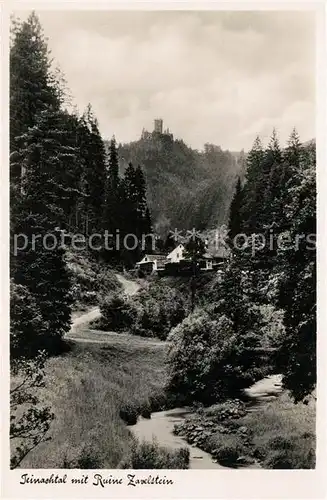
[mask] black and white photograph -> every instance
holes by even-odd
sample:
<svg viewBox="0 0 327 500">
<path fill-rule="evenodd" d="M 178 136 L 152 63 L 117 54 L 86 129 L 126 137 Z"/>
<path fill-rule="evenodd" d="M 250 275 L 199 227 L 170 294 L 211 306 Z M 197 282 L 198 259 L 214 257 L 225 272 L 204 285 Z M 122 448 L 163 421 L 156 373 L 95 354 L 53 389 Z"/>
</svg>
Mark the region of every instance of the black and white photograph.
<svg viewBox="0 0 327 500">
<path fill-rule="evenodd" d="M 234 481 L 243 470 L 316 469 L 317 340 L 316 279 L 316 12 L 312 10 L 220 10 L 110 10 L 68 10 L 54 9 L 11 10 L 9 52 L 10 324 L 10 470 L 21 470 L 21 484 L 38 484 L 40 469 L 61 469 L 47 481 L 59 484 L 71 469 L 85 471 L 100 488 L 116 481 L 115 470 L 127 469 L 128 484 L 169 485 L 169 469 L 235 471 Z"/>
</svg>

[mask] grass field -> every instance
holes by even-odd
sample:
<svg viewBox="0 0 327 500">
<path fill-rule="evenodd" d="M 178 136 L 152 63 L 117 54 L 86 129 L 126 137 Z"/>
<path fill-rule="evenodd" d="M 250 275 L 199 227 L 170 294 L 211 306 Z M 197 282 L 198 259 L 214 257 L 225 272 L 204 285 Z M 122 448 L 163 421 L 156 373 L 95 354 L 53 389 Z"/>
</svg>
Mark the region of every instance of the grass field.
<svg viewBox="0 0 327 500">
<path fill-rule="evenodd" d="M 228 420 L 223 426 L 228 426 L 231 432 L 227 434 L 220 432 L 213 434 L 208 442 L 208 451 L 218 450 L 233 457 L 242 456 L 255 458 L 257 463 L 263 468 L 294 469 L 306 469 L 315 467 L 315 402 L 313 397 L 307 405 L 302 403 L 295 404 L 286 391 L 271 401 L 261 401 L 243 416 L 235 421 L 236 426 L 233 431 Z M 245 434 L 240 434 L 239 429 L 245 429 Z"/>
<path fill-rule="evenodd" d="M 90 343 L 91 333 L 86 329 L 79 334 L 85 342 L 73 342 L 71 351 L 63 355 L 50 359 L 47 363 L 46 371 L 47 375 L 46 387 L 42 389 L 42 398 L 46 404 L 50 404 L 56 417 L 50 431 L 51 440 L 40 445 L 28 455 L 20 466 L 24 468 L 45 468 L 80 467 L 79 463 L 87 457 L 88 465 L 101 468 L 116 468 L 130 450 L 132 441 L 131 432 L 118 414 L 122 407 L 134 408 L 138 411 L 141 406 L 148 403 L 151 398 L 162 398 L 165 381 L 164 360 L 164 343 L 150 341 L 126 335 L 105 334 L 96 337 L 103 342 Z"/>
<path fill-rule="evenodd" d="M 295 405 L 286 391 L 277 398 L 263 407 L 253 412 L 249 412 L 246 416 L 242 418 L 240 423 L 248 428 L 251 434 L 254 449 L 256 454 L 262 461 L 264 466 L 270 468 L 314 468 L 315 462 L 315 417 L 316 407 L 314 398 L 311 398 L 309 404 L 299 403 Z"/>
</svg>

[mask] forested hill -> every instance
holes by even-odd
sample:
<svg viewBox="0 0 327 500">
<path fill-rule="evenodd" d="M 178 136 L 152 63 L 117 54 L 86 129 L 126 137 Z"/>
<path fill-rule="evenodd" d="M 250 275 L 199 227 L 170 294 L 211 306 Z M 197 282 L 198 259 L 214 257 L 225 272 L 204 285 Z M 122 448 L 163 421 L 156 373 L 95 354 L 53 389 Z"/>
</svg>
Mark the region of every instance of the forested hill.
<svg viewBox="0 0 327 500">
<path fill-rule="evenodd" d="M 124 171 L 130 161 L 143 167 L 147 183 L 147 195 L 153 221 L 157 231 L 161 232 L 169 227 L 186 228 L 195 227 L 199 229 L 226 222 L 230 203 L 233 193 L 237 176 L 242 174 L 243 154 L 231 153 L 211 144 L 206 144 L 204 150 L 200 152 L 187 146 L 181 139 L 175 140 L 171 135 L 154 132 L 143 134 L 139 140 L 128 144 L 119 145 L 118 152 L 121 171 Z"/>
</svg>

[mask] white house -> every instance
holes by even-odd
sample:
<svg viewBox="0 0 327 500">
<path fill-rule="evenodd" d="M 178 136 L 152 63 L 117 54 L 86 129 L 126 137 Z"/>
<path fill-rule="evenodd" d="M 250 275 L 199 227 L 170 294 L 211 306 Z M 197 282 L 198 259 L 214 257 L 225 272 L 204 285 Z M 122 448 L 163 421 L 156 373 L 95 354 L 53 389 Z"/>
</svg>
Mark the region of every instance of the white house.
<svg viewBox="0 0 327 500">
<path fill-rule="evenodd" d="M 183 260 L 183 256 L 185 253 L 185 249 L 184 245 L 180 244 L 178 246 L 167 255 L 167 262 L 177 262 L 177 263 Z"/>
<path fill-rule="evenodd" d="M 174 250 L 169 253 L 167 257 L 167 261 L 168 263 L 173 262 L 178 263 L 182 260 L 187 260 L 185 254 L 186 254 L 186 250 L 183 244 L 179 244 Z M 201 269 L 206 270 L 212 270 L 213 268 L 213 258 L 211 254 L 207 253 L 206 252 L 201 260 L 200 258 L 200 263 Z"/>
<path fill-rule="evenodd" d="M 166 256 L 162 255 L 152 254 L 146 254 L 141 261 L 137 262 L 135 266 L 137 268 L 138 268 L 150 271 L 156 271 L 159 269 L 163 269 L 166 261 Z"/>
<path fill-rule="evenodd" d="M 203 258 L 201 264 L 201 269 L 206 270 L 212 270 L 213 268 L 213 258 L 211 254 L 209 253 L 205 253 L 203 256 Z"/>
</svg>

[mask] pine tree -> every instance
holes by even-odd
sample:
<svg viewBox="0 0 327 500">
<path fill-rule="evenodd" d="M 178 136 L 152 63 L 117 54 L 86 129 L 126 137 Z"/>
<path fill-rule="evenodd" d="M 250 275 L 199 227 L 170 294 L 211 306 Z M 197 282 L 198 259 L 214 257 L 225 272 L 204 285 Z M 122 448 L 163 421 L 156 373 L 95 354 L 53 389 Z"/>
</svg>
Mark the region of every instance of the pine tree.
<svg viewBox="0 0 327 500">
<path fill-rule="evenodd" d="M 304 153 L 297 130 L 294 127 L 289 138 L 287 146 L 284 153 L 284 159 L 288 164 L 288 165 L 293 167 L 293 172 L 290 172 L 290 174 L 295 173 L 300 167 L 301 161 L 303 157 L 303 153 Z"/>
<path fill-rule="evenodd" d="M 120 219 L 119 215 L 121 187 L 119 172 L 118 156 L 115 138 L 113 137 L 110 143 L 109 151 L 108 174 L 106 183 L 105 204 L 105 220 L 106 228 L 113 233 L 117 229 L 119 229 L 119 225 Z"/>
<path fill-rule="evenodd" d="M 33 11 L 25 22 L 16 22 L 12 28 L 12 41 L 10 51 L 10 150 L 13 154 L 20 146 L 24 132 L 35 124 L 36 118 L 39 113 L 47 109 L 58 110 L 60 106 L 60 92 L 50 71 L 51 62 L 49 58 L 49 53 L 38 18 Z M 17 161 L 11 169 L 11 182 L 13 187 L 20 183 L 21 171 Z"/>
<path fill-rule="evenodd" d="M 146 199 L 146 184 L 143 172 L 140 166 L 136 167 L 130 162 L 124 173 L 124 177 L 121 184 L 122 200 L 121 207 L 123 235 L 132 234 L 137 238 L 138 246 L 135 250 L 129 252 L 128 260 L 130 264 L 139 258 L 142 250 L 152 250 L 152 239 L 148 238 L 144 239 L 147 235 L 151 234 L 152 228 L 151 218 Z M 144 240 L 146 248 L 142 249 L 142 244 Z M 125 261 L 128 253 L 125 252 Z"/>
<path fill-rule="evenodd" d="M 75 120 L 68 113 L 60 111 L 44 111 L 38 115 L 37 121 L 34 127 L 29 129 L 22 137 L 24 146 L 16 153 L 24 171 L 22 182 L 23 195 L 22 200 L 24 207 L 29 209 L 31 213 L 46 213 L 58 225 L 66 223 L 79 195 L 79 170 L 78 153 L 75 143 L 76 139 Z"/>
<path fill-rule="evenodd" d="M 122 232 L 124 236 L 131 234 L 135 235 L 138 241 L 138 247 L 134 250 L 130 250 L 124 249 L 123 258 L 126 265 L 131 266 L 141 257 L 141 250 L 140 246 L 141 240 L 141 235 L 140 222 L 141 224 L 138 202 L 139 201 L 137 183 L 137 175 L 136 170 L 131 161 L 126 169 L 121 183 L 122 195 L 122 200 L 123 200 L 121 208 L 122 224 Z"/>
<path fill-rule="evenodd" d="M 236 183 L 235 191 L 230 207 L 229 222 L 228 226 L 229 230 L 229 238 L 232 240 L 238 234 L 242 233 L 242 217 L 241 215 L 242 211 L 242 207 L 243 195 L 241 181 L 239 176 Z"/>
<path fill-rule="evenodd" d="M 118 154 L 117 150 L 115 137 L 113 137 L 110 143 L 109 152 L 107 176 L 105 190 L 105 198 L 103 214 L 103 228 L 108 231 L 109 234 L 113 235 L 113 241 L 115 241 L 115 236 L 124 232 L 123 228 L 124 214 L 127 210 L 124 206 L 125 197 L 124 190 L 119 174 Z M 115 248 L 115 242 L 114 244 L 114 249 L 108 252 L 104 251 L 104 258 L 107 260 L 119 261 L 120 251 Z"/>
<path fill-rule="evenodd" d="M 84 226 L 83 229 L 86 233 L 93 232 L 97 232 L 103 228 L 104 220 L 105 198 L 105 191 L 107 175 L 107 161 L 105 147 L 99 131 L 98 124 L 90 105 L 89 105 L 80 122 L 79 137 L 79 141 L 81 156 L 81 162 L 83 166 L 82 185 L 84 196 L 83 202 L 81 208 Z"/>
<path fill-rule="evenodd" d="M 16 234 L 24 234 L 27 240 L 26 247 L 18 252 L 13 258 L 12 272 L 15 283 L 25 286 L 36 299 L 44 321 L 48 325 L 46 337 L 41 345 L 49 350 L 56 349 L 64 333 L 70 328 L 70 308 L 71 302 L 69 278 L 64 259 L 64 250 L 61 246 L 61 232 L 57 226 L 64 222 L 71 207 L 71 197 L 73 190 L 70 184 L 69 171 L 72 162 L 76 160 L 74 149 L 66 145 L 67 131 L 64 126 L 65 116 L 60 112 L 41 112 L 35 126 L 24 135 L 25 149 L 21 151 L 22 162 L 25 167 L 25 175 L 23 181 L 24 190 L 19 209 L 19 216 L 16 220 L 13 229 Z"/>
<path fill-rule="evenodd" d="M 267 149 L 265 150 L 262 167 L 262 173 L 259 187 L 262 197 L 261 211 L 258 215 L 260 220 L 261 227 L 261 231 L 265 230 L 265 226 L 269 225 L 280 216 L 280 205 L 279 207 L 280 188 L 284 179 L 284 167 L 282 159 L 282 154 L 277 135 L 276 130 L 274 129 L 270 140 Z"/>
<path fill-rule="evenodd" d="M 115 138 L 114 135 L 110 142 L 109 153 L 109 174 L 110 184 L 113 190 L 117 192 L 120 183 L 119 172 L 118 154 L 117 147 Z"/>
<path fill-rule="evenodd" d="M 250 233 L 258 231 L 258 222 L 257 218 L 262 204 L 262 194 L 259 189 L 261 185 L 262 173 L 262 167 L 264 156 L 264 152 L 260 138 L 258 136 L 254 142 L 252 148 L 247 157 L 246 164 L 247 164 L 246 181 L 244 188 L 244 202 L 242 210 L 242 218 L 244 221 L 244 231 Z"/>
</svg>

